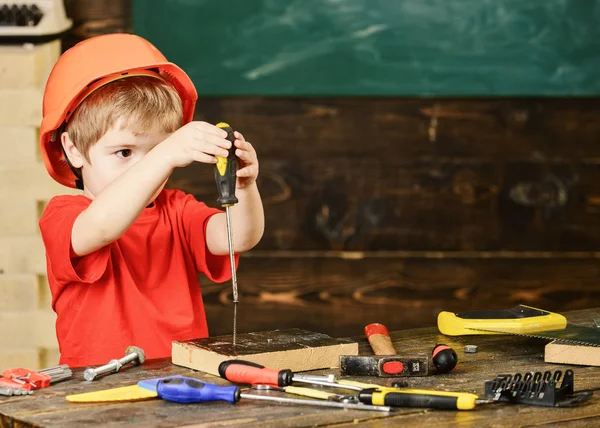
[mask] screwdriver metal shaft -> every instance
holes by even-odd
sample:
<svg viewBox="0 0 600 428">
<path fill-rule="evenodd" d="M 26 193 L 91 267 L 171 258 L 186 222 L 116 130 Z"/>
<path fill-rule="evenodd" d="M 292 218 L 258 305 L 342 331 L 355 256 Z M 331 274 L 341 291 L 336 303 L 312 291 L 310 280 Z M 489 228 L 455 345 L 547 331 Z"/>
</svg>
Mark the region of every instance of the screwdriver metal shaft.
<svg viewBox="0 0 600 428">
<path fill-rule="evenodd" d="M 228 239 L 229 251 L 231 270 L 232 283 L 233 297 L 234 311 L 233 322 L 233 341 L 232 339 L 234 350 L 236 345 L 237 327 L 237 306 L 239 301 L 238 296 L 237 278 L 235 266 L 235 258 L 233 237 L 231 224 L 231 220 L 230 207 L 228 206 L 225 208 L 226 212 L 226 216 Z"/>
<path fill-rule="evenodd" d="M 390 412 L 392 409 L 388 406 L 384 406 L 363 404 L 347 403 L 328 401 L 323 401 L 308 399 L 301 399 L 264 395 L 241 393 L 240 398 L 244 399 L 269 401 L 283 403 L 314 406 L 327 407 L 332 407 L 348 409 L 376 411 L 383 412 Z"/>
<path fill-rule="evenodd" d="M 237 279 L 235 265 L 235 258 L 233 237 L 231 223 L 231 219 L 230 208 L 228 205 L 225 210 L 226 210 L 226 216 L 228 239 L 229 251 L 231 270 L 232 279 L 233 297 L 233 302 L 238 304 L 238 294 Z"/>
</svg>

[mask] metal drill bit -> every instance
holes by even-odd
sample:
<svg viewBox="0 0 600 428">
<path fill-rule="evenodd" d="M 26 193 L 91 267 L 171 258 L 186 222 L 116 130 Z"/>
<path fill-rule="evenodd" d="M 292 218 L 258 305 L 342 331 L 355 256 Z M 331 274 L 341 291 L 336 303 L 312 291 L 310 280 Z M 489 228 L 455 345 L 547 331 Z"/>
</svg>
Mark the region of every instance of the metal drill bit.
<svg viewBox="0 0 600 428">
<path fill-rule="evenodd" d="M 234 246 L 231 222 L 230 208 L 228 205 L 225 209 L 226 213 L 226 217 L 228 238 L 229 251 L 231 270 L 232 285 L 233 295 L 234 313 L 233 322 L 233 344 L 234 350 L 236 345 L 237 325 L 237 305 L 239 301 L 238 296 L 237 280 L 235 264 L 235 259 Z"/>
</svg>

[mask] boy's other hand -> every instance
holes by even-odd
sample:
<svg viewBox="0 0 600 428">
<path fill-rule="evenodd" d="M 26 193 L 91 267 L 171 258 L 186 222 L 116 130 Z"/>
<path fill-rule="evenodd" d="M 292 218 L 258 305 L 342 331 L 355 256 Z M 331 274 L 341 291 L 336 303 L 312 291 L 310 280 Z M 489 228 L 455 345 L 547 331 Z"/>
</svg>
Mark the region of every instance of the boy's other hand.
<svg viewBox="0 0 600 428">
<path fill-rule="evenodd" d="M 184 167 L 194 162 L 198 162 L 210 164 L 215 164 L 216 160 L 215 156 L 227 157 L 231 142 L 225 138 L 228 136 L 226 131 L 206 122 L 193 121 L 183 126 L 172 134 L 156 147 L 163 152 L 164 157 L 169 163 L 172 168 L 180 167 Z"/>
<path fill-rule="evenodd" d="M 246 141 L 241 133 L 235 131 L 234 133 L 235 139 L 236 153 L 235 153 L 238 158 L 237 187 L 241 189 L 254 183 L 258 177 L 259 169 L 259 165 L 256 152 L 252 145 Z"/>
</svg>

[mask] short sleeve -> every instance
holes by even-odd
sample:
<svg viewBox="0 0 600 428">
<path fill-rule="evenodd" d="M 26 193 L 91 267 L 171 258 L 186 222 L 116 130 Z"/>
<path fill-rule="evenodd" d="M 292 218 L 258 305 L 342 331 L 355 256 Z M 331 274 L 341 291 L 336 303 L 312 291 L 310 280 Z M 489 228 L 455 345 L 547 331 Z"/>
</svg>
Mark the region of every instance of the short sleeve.
<svg viewBox="0 0 600 428">
<path fill-rule="evenodd" d="M 206 229 L 209 219 L 214 215 L 223 211 L 209 207 L 205 204 L 196 200 L 193 196 L 180 192 L 182 208 L 182 218 L 184 233 L 195 262 L 197 272 L 205 274 L 210 280 L 218 283 L 227 281 L 231 279 L 231 267 L 229 259 L 229 255 L 214 255 L 208 249 L 206 241 Z M 235 264 L 237 265 L 240 257 L 236 254 Z"/>
<path fill-rule="evenodd" d="M 60 196 L 52 199 L 47 206 L 40 220 L 40 229 L 46 252 L 48 275 L 53 277 L 56 285 L 62 285 L 73 282 L 86 283 L 93 283 L 102 277 L 106 270 L 110 252 L 110 246 L 104 247 L 90 254 L 80 257 L 73 252 L 71 242 L 71 236 L 73 225 L 76 219 L 89 205 L 90 201 L 83 196 Z"/>
</svg>

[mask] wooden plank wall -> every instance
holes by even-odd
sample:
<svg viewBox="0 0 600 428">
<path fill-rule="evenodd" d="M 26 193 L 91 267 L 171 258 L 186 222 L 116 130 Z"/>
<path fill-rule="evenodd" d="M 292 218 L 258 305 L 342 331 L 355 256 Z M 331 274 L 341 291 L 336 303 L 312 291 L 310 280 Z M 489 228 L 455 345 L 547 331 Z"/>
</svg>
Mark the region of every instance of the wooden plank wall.
<svg viewBox="0 0 600 428">
<path fill-rule="evenodd" d="M 600 240 L 600 147 L 598 143 L 600 99 L 497 98 L 493 99 L 379 98 L 204 98 L 198 102 L 196 119 L 214 122 L 226 120 L 240 130 L 257 148 L 261 163 L 260 187 L 266 210 L 266 234 L 258 247 L 243 257 L 238 276 L 240 291 L 240 332 L 297 326 L 337 335 L 360 335 L 365 323 L 379 321 L 394 329 L 434 324 L 438 311 L 501 308 L 523 303 L 558 311 L 597 306 L 600 300 L 598 251 Z M 130 0 L 90 1 L 65 1 L 76 27 L 63 44 L 67 47 L 86 37 L 105 32 L 131 30 Z M 211 334 L 226 334 L 231 332 L 230 285 L 202 282 Z M 202 165 L 177 171 L 170 182 L 214 206 L 215 190 L 211 170 Z"/>
</svg>

